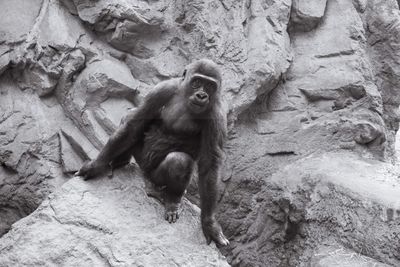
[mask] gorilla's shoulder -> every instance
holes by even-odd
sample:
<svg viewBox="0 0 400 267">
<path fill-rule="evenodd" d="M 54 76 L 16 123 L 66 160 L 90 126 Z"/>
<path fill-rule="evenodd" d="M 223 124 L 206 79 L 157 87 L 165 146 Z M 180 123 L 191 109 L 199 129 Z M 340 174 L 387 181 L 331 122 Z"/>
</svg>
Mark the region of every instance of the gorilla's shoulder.
<svg viewBox="0 0 400 267">
<path fill-rule="evenodd" d="M 166 80 L 161 82 L 156 85 L 155 89 L 164 90 L 174 90 L 178 89 L 179 85 L 181 79 L 179 78 L 171 78 L 173 79 Z"/>
</svg>

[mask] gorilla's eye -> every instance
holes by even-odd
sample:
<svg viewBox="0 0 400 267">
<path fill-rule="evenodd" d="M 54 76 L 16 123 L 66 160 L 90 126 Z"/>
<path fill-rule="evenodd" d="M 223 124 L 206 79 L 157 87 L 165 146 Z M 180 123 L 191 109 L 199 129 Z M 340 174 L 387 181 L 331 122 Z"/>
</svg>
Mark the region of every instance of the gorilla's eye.
<svg viewBox="0 0 400 267">
<path fill-rule="evenodd" d="M 211 82 L 207 82 L 204 86 L 205 90 L 210 93 L 214 93 L 217 89 L 217 85 L 215 83 Z"/>
<path fill-rule="evenodd" d="M 191 87 L 194 89 L 196 89 L 200 87 L 202 83 L 200 80 L 201 79 L 196 78 L 192 80 L 191 83 Z"/>
</svg>

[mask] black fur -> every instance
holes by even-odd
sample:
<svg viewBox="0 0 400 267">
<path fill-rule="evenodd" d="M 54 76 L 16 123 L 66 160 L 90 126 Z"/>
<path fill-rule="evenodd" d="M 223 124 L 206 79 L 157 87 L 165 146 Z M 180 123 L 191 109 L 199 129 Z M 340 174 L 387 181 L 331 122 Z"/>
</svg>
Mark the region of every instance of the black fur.
<svg viewBox="0 0 400 267">
<path fill-rule="evenodd" d="M 119 166 L 127 163 L 132 154 L 148 179 L 159 185 L 165 185 L 167 194 L 166 213 L 166 219 L 170 222 L 175 222 L 178 217 L 178 206 L 181 198 L 190 179 L 193 161 L 197 161 L 199 174 L 199 190 L 201 201 L 201 212 L 203 231 L 208 240 L 213 240 L 219 244 L 225 245 L 229 243 L 223 234 L 221 228 L 215 218 L 215 213 L 217 202 L 217 184 L 224 142 L 226 137 L 226 121 L 221 108 L 220 97 L 221 75 L 216 64 L 212 61 L 203 59 L 190 64 L 185 70 L 183 78 L 170 80 L 157 85 L 154 90 L 146 98 L 143 104 L 135 111 L 128 114 L 123 123 L 111 137 L 100 153 L 97 159 L 84 165 L 77 174 L 88 178 L 98 173 L 101 168 L 106 165 Z M 191 79 L 195 75 L 203 75 L 200 88 L 191 85 Z M 210 81 L 217 86 L 217 90 L 210 92 L 206 90 L 205 84 Z M 181 166 L 185 166 L 183 170 L 177 170 Z"/>
</svg>

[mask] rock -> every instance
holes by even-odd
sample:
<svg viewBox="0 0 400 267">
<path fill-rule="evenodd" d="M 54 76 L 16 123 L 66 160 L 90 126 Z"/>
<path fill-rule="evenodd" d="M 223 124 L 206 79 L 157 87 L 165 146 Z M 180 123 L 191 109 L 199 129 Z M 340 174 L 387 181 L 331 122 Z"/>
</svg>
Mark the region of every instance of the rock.
<svg viewBox="0 0 400 267">
<path fill-rule="evenodd" d="M 272 113 L 268 114 L 257 120 L 257 130 L 259 134 L 264 134 L 289 133 L 287 134 L 293 133 L 299 130 L 301 126 L 300 123 L 300 119 L 297 112 L 286 111 L 288 112 L 280 112 Z M 286 121 L 286 124 L 281 124 L 282 120 Z"/>
<path fill-rule="evenodd" d="M 97 61 L 89 64 L 77 79 L 74 86 L 71 91 L 73 103 L 77 105 L 79 109 L 83 109 L 84 106 L 90 107 L 95 106 L 106 100 L 108 97 L 121 98 L 125 98 L 134 103 L 137 102 L 137 98 L 139 83 L 134 80 L 128 68 L 123 64 L 112 58 Z"/>
<path fill-rule="evenodd" d="M 375 140 L 377 140 L 377 142 L 382 143 L 386 141 L 385 136 L 385 135 L 381 129 L 378 129 L 373 125 L 367 122 L 361 122 L 357 124 L 357 128 L 358 130 L 355 139 L 356 142 L 362 144 L 366 144 L 370 143 Z"/>
<path fill-rule="evenodd" d="M 91 25 L 99 36 L 103 37 L 115 47 L 131 54 L 126 56 L 126 62 L 131 69 L 134 77 L 144 83 L 153 84 L 166 79 L 182 75 L 184 67 L 190 62 L 201 57 L 208 57 L 215 60 L 222 68 L 224 84 L 223 89 L 228 105 L 230 121 L 235 121 L 238 115 L 246 112 L 258 96 L 269 93 L 277 84 L 280 76 L 289 66 L 291 58 L 288 35 L 286 30 L 290 11 L 290 1 L 272 1 L 266 5 L 262 5 L 256 2 L 239 2 L 231 5 L 225 2 L 215 1 L 208 3 L 201 1 L 191 1 L 187 3 L 176 2 L 172 6 L 168 1 L 146 2 L 136 3 L 135 7 L 131 6 L 128 1 L 73 1 L 81 19 Z M 210 14 L 208 10 L 214 10 L 224 15 L 216 16 Z"/>
<path fill-rule="evenodd" d="M 83 27 L 68 13 L 62 9 L 58 1 L 53 1 L 43 0 L 41 7 L 40 12 L 37 16 L 30 32 L 30 36 L 26 41 L 26 43 L 14 49 L 13 53 L 18 55 L 13 60 L 13 67 L 14 77 L 22 89 L 32 89 L 37 92 L 39 96 L 47 96 L 53 93 L 56 86 L 63 71 L 71 75 L 80 70 L 83 66 L 85 62 L 85 57 L 80 50 L 76 48 L 82 35 L 84 35 Z M 58 29 L 53 29 L 54 25 L 57 25 Z"/>
<path fill-rule="evenodd" d="M 258 118 L 262 118 L 263 125 L 270 125 L 268 132 L 276 132 L 268 137 L 275 147 L 279 144 L 284 146 L 276 151 L 286 151 L 283 140 L 291 140 L 295 139 L 302 151 L 307 154 L 311 151 L 318 150 L 318 144 L 323 144 L 324 150 L 343 148 L 364 150 L 356 144 L 367 146 L 368 142 L 374 143 L 374 153 L 380 156 L 388 156 L 385 151 L 389 144 L 385 142 L 387 133 L 384 129 L 382 96 L 374 83 L 370 82 L 372 70 L 371 62 L 366 61 L 362 55 L 368 53 L 365 49 L 366 39 L 363 23 L 352 3 L 345 1 L 332 1 L 326 7 L 325 16 L 319 27 L 311 33 L 294 32 L 291 36 L 293 51 L 296 55 L 293 62 L 284 79 L 272 92 L 269 96 L 266 107 L 258 106 L 259 112 Z M 368 130 L 359 125 L 360 121 L 369 121 L 372 127 Z M 284 128 L 293 128 L 292 132 L 285 131 Z M 315 143 L 309 142 L 310 134 Z M 370 136 L 364 140 L 360 135 Z M 353 37 L 354 33 L 360 34 L 357 38 Z M 266 132 L 261 130 L 258 124 L 259 133 Z M 309 143 L 310 147 L 303 150 Z M 325 138 L 325 143 L 319 138 Z M 288 118 L 285 114 L 291 114 Z"/>
<path fill-rule="evenodd" d="M 68 265 L 197 265 L 217 265 L 221 255 L 204 245 L 195 208 L 186 203 L 184 216 L 178 232 L 161 218 L 162 209 L 142 193 L 142 184 L 128 171 L 119 172 L 113 180 L 104 179 L 85 183 L 77 179 L 67 180 L 83 161 L 94 158 L 127 113 L 135 109 L 158 82 L 174 77 L 181 77 L 187 64 L 198 58 L 212 58 L 221 68 L 223 75 L 222 91 L 224 112 L 229 116 L 229 133 L 221 176 L 218 218 L 231 242 L 231 246 L 220 249 L 229 262 L 239 266 L 317 266 L 349 261 L 353 266 L 365 262 L 399 265 L 398 208 L 394 199 L 398 194 L 397 170 L 386 162 L 395 162 L 395 137 L 399 124 L 399 8 L 395 0 L 269 1 L 197 0 L 183 1 L 73 0 L 18 1 L 3 4 L 1 11 L 0 53 L 0 234 L 6 233 L 15 222 L 22 218 L 0 242 L 0 265 L 40 265 L 42 260 L 52 265 L 60 265 L 59 261 Z M 189 198 L 198 204 L 198 181 L 194 179 Z"/>
<path fill-rule="evenodd" d="M 366 95 L 366 90 L 362 85 L 352 84 L 345 85 L 347 86 L 332 89 L 328 88 L 299 88 L 302 93 L 304 93 L 308 100 L 312 101 L 325 100 L 335 100 L 339 101 L 344 98 L 348 98 L 353 97 L 356 101 L 360 99 Z"/>
<path fill-rule="evenodd" d="M 75 7 L 68 7 L 74 13 L 76 12 L 82 20 L 92 25 L 95 31 L 105 36 L 105 37 L 110 44 L 119 49 L 130 53 L 142 58 L 147 58 L 152 56 L 154 52 L 148 45 L 147 39 L 157 38 L 160 34 L 162 30 L 163 18 L 162 14 L 147 4 L 143 3 L 137 3 L 133 6 L 129 1 L 97 1 L 93 2 L 83 1 L 74 1 Z"/>
<path fill-rule="evenodd" d="M 39 13 L 43 3 L 45 0 L 19 0 L 15 1 L 7 1 L 2 4 L 2 8 L 0 12 L 0 23 L 2 26 L 0 32 L 0 45 L 4 42 L 11 43 L 16 43 L 26 39 L 29 32 L 32 28 Z"/>
<path fill-rule="evenodd" d="M 0 169 L 0 218 L 1 224 L 0 233 L 8 231 L 10 224 L 34 211 L 46 195 L 66 181 L 61 171 L 61 167 L 58 132 L 61 127 L 74 127 L 71 121 L 65 116 L 62 108 L 54 97 L 49 97 L 44 100 L 40 99 L 37 94 L 29 90 L 21 91 L 13 80 L 10 74 L 6 72 L 0 79 Z"/>
<path fill-rule="evenodd" d="M 311 262 L 309 266 L 316 267 L 330 267 L 343 266 L 366 267 L 370 266 L 383 267 L 388 267 L 391 265 L 384 264 L 377 261 L 368 257 L 366 257 L 359 253 L 346 249 L 342 247 L 337 247 L 325 246 L 320 248 L 316 253 Z"/>
<path fill-rule="evenodd" d="M 7 69 L 11 59 L 10 58 L 10 54 L 11 53 L 7 52 L 1 55 L 0 56 L 0 75 Z"/>
<path fill-rule="evenodd" d="M 369 1 L 365 0 L 353 0 L 353 4 L 357 10 L 358 12 L 363 13 L 364 13 L 367 7 L 367 2 Z"/>
<path fill-rule="evenodd" d="M 38 31 L 38 42 L 43 45 L 50 45 L 54 50 L 63 51 L 70 49 L 76 48 L 82 36 L 87 34 L 83 26 L 80 22 L 75 19 L 75 17 L 68 13 L 62 6 L 59 1 L 49 1 L 49 3 L 46 11 L 40 19 L 40 25 Z"/>
<path fill-rule="evenodd" d="M 71 145 L 71 147 L 74 151 L 81 159 L 85 160 L 94 159 L 97 155 L 99 151 L 93 146 L 90 142 L 77 128 L 73 127 L 62 127 L 61 130 L 61 134 L 65 137 L 67 142 Z"/>
<path fill-rule="evenodd" d="M 130 108 L 134 108 L 140 101 L 139 93 L 138 89 L 144 86 L 135 80 L 126 65 L 112 58 L 106 58 L 94 62 L 88 65 L 77 78 L 69 92 L 65 91 L 61 97 L 67 111 L 74 119 L 91 142 L 99 149 L 104 145 L 110 135 L 119 124 L 122 117 L 125 116 Z M 119 103 L 111 108 L 109 106 L 113 103 Z"/>
<path fill-rule="evenodd" d="M 400 100 L 398 96 L 398 90 L 400 82 L 399 69 L 400 55 L 397 48 L 399 46 L 398 41 L 398 37 L 400 33 L 400 14 L 397 3 L 393 0 L 387 1 L 376 0 L 368 3 L 365 15 L 361 17 L 367 25 L 368 32 L 367 39 L 368 43 L 371 48 L 371 59 L 376 77 L 376 84 L 382 98 L 384 113 L 383 117 L 388 131 L 387 138 L 387 142 L 390 146 L 394 145 L 396 132 L 398 129 L 398 123 L 400 119 L 399 115 L 397 111 Z M 388 149 L 388 155 L 393 157 L 394 151 Z"/>
<path fill-rule="evenodd" d="M 327 4 L 325 0 L 315 0 L 311 1 L 299 0 L 294 0 L 292 4 L 291 19 L 291 23 L 293 23 L 295 28 L 304 31 L 310 31 L 317 27 L 324 15 L 325 9 Z"/>
<path fill-rule="evenodd" d="M 72 179 L 66 183 L 46 200 L 42 204 L 36 211 L 26 218 L 13 225 L 12 230 L 2 238 L 0 249 L 0 266 L 33 265 L 52 266 L 60 263 L 68 265 L 81 266 L 123 265 L 134 266 L 169 266 L 173 265 L 186 266 L 190 265 L 201 266 L 229 266 L 222 255 L 217 251 L 215 245 L 208 246 L 204 237 L 200 226 L 199 209 L 185 200 L 178 223 L 170 224 L 163 217 L 163 207 L 155 200 L 146 195 L 143 182 L 138 174 L 133 174 L 132 168 L 116 172 L 111 180 L 106 177 L 86 182 L 78 177 Z"/>
<path fill-rule="evenodd" d="M 32 67 L 24 69 L 23 74 L 19 83 L 19 87 L 22 89 L 32 89 L 36 91 L 39 96 L 45 96 L 51 94 L 55 88 L 57 81 L 56 77 L 50 77 L 46 71 L 40 68 L 36 67 Z"/>
<path fill-rule="evenodd" d="M 67 138 L 65 133 L 62 131 L 60 131 L 59 135 L 58 135 L 60 139 L 60 155 L 64 173 L 74 173 L 79 170 L 83 163 L 84 162 L 74 150 L 73 146 L 69 142 Z M 87 161 L 90 158 L 86 158 Z"/>
<path fill-rule="evenodd" d="M 398 200 L 400 184 L 397 178 L 398 170 L 393 165 L 362 157 L 349 152 L 337 152 L 335 153 L 317 154 L 296 160 L 264 180 L 263 191 L 258 193 L 254 192 L 257 184 L 248 177 L 247 182 L 247 192 L 252 192 L 253 204 L 245 203 L 246 193 L 241 193 L 239 198 L 235 200 L 232 190 L 237 194 L 239 190 L 231 188 L 226 189 L 225 197 L 231 198 L 232 206 L 226 212 L 230 218 L 229 222 L 224 220 L 228 235 L 240 235 L 239 229 L 234 226 L 237 220 L 241 220 L 243 229 L 247 229 L 245 235 L 231 243 L 232 251 L 228 258 L 234 265 L 245 265 L 250 263 L 255 265 L 276 266 L 283 264 L 290 266 L 326 266 L 338 257 L 325 255 L 320 251 L 321 246 L 328 245 L 333 247 L 342 245 L 354 253 L 353 266 L 367 259 L 371 262 L 378 261 L 381 266 L 398 266 L 400 259 L 398 249 L 400 242 L 397 236 L 399 231 L 400 218 L 397 214 L 400 208 Z M 257 172 L 256 168 L 250 166 L 248 173 Z M 343 263 L 351 258 L 339 257 Z M 241 202 L 238 207 L 236 201 Z M 293 244 L 289 248 L 286 244 Z M 365 255 L 373 259 L 364 258 Z"/>
</svg>

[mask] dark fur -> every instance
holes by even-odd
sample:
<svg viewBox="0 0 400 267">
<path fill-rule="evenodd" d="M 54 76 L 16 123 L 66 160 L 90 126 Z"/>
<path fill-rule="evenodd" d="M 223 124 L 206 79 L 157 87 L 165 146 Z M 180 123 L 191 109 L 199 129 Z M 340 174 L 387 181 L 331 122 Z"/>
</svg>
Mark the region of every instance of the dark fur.
<svg viewBox="0 0 400 267">
<path fill-rule="evenodd" d="M 158 84 L 153 91 L 146 98 L 143 104 L 135 111 L 127 115 L 125 120 L 119 128 L 110 138 L 96 160 L 83 167 L 78 174 L 88 177 L 95 173 L 97 167 L 107 164 L 117 166 L 125 164 L 129 159 L 133 155 L 147 177 L 155 183 L 161 183 L 167 186 L 167 194 L 176 195 L 179 200 L 189 182 L 193 159 L 198 162 L 199 180 L 199 190 L 201 201 L 201 214 L 204 233 L 208 241 L 213 240 L 220 244 L 227 244 L 228 240 L 224 237 L 218 223 L 215 219 L 215 213 L 217 201 L 217 183 L 226 133 L 226 121 L 222 112 L 220 98 L 221 75 L 215 63 L 208 60 L 200 60 L 188 65 L 182 79 L 174 79 Z M 194 97 L 196 93 L 190 86 L 191 77 L 195 74 L 203 74 L 218 81 L 217 91 L 208 95 L 209 101 L 202 112 L 194 111 L 199 106 L 190 106 L 189 97 Z M 190 166 L 188 170 L 184 169 L 185 177 L 178 178 L 178 174 L 174 175 L 174 170 L 165 166 L 167 164 L 174 166 Z M 183 157 L 164 159 L 172 152 L 184 152 Z M 168 191 L 168 187 L 174 187 L 173 191 Z"/>
</svg>

